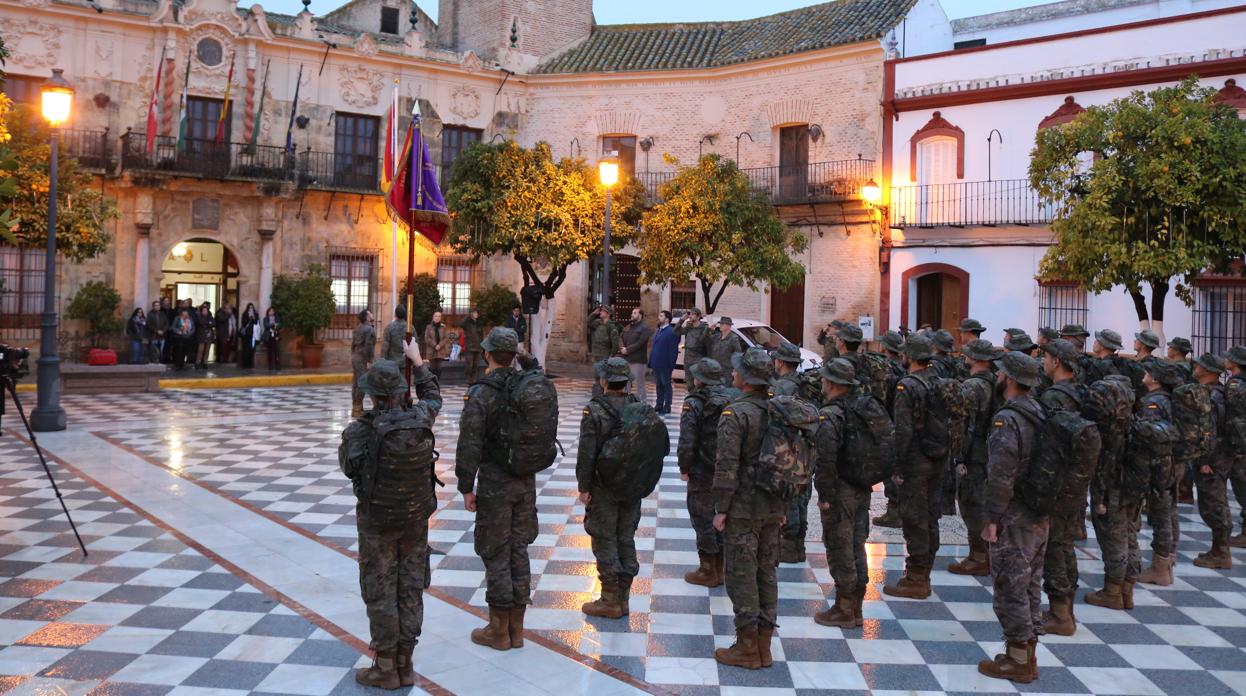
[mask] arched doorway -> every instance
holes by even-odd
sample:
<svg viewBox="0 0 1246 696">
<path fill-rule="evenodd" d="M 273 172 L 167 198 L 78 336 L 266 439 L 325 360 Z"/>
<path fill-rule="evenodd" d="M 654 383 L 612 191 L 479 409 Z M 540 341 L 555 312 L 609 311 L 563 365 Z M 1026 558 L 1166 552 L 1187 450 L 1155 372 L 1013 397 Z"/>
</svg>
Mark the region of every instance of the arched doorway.
<svg viewBox="0 0 1246 696">
<path fill-rule="evenodd" d="M 969 292 L 969 274 L 962 269 L 946 264 L 933 263 L 919 265 L 904 271 L 901 280 L 901 326 L 915 331 L 927 325 L 935 329 L 955 330 L 962 319 L 968 316 Z"/>
<path fill-rule="evenodd" d="M 191 299 L 195 307 L 207 301 L 214 309 L 226 302 L 237 308 L 239 301 L 239 266 L 237 258 L 229 248 L 217 241 L 205 238 L 192 238 L 173 245 L 162 261 L 160 284 L 160 297 L 170 302 L 171 306 L 176 306 L 178 300 Z"/>
</svg>

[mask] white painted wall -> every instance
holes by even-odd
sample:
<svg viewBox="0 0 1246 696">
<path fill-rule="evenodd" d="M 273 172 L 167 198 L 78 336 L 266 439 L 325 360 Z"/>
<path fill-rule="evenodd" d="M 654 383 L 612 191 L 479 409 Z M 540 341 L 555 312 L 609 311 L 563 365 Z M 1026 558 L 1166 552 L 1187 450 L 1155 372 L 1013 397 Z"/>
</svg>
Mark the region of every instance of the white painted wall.
<svg viewBox="0 0 1246 696">
<path fill-rule="evenodd" d="M 1173 16 L 1239 5 L 1241 0 L 1159 0 L 1151 2 L 1096 12 L 1083 12 L 1062 17 L 970 31 L 964 31 L 964 25 L 955 33 L 954 40 L 958 42 L 986 37 L 988 45 L 1036 37 Z"/>
</svg>

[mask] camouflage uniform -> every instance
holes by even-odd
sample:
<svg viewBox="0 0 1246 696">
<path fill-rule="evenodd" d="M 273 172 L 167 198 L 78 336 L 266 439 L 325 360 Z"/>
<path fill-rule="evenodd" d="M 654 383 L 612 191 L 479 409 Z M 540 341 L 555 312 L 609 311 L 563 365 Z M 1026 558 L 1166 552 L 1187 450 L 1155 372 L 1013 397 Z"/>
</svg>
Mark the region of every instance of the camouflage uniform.
<svg viewBox="0 0 1246 696">
<path fill-rule="evenodd" d="M 359 388 L 359 380 L 368 369 L 373 360 L 376 341 L 376 335 L 374 327 L 369 323 L 360 323 L 355 329 L 352 335 L 351 355 L 353 376 L 352 385 L 352 396 L 353 416 L 362 412 L 364 394 Z"/>
<path fill-rule="evenodd" d="M 1044 564 L 1043 588 L 1050 598 L 1071 598 L 1075 595 L 1079 580 L 1075 542 L 1079 539 L 1078 531 L 1081 518 L 1080 512 L 1067 515 L 1052 515 L 1050 519 L 1050 530 Z M 1080 414 L 1085 397 L 1084 389 L 1070 379 L 1056 383 L 1042 394 L 1041 403 L 1048 414 L 1058 411 L 1067 411 Z M 1081 509 L 1085 508 L 1085 501 L 1082 501 Z"/>
<path fill-rule="evenodd" d="M 695 326 L 689 326 L 686 318 L 675 326 L 676 335 L 682 337 L 684 349 L 683 364 L 686 368 L 695 364 L 705 357 L 709 357 L 707 341 L 709 334 L 709 327 L 700 319 Z M 721 366 L 725 369 L 730 369 L 730 363 Z"/>
<path fill-rule="evenodd" d="M 395 319 L 384 328 L 382 339 L 381 358 L 397 362 L 400 366 L 404 365 L 405 357 L 403 351 L 403 346 L 406 337 L 407 325 L 405 320 Z"/>
<path fill-rule="evenodd" d="M 717 361 L 720 365 L 727 366 L 732 364 L 732 356 L 745 352 L 745 345 L 739 337 L 729 331 L 725 338 L 719 330 L 709 334 L 707 341 L 707 356 Z"/>
<path fill-rule="evenodd" d="M 927 457 L 920 446 L 920 432 L 928 406 L 922 401 L 931 389 L 928 381 L 935 376 L 929 367 L 909 374 L 898 383 L 894 407 L 897 469 L 901 477 L 898 492 L 904 537 L 907 549 L 906 571 L 914 571 L 926 578 L 932 568 L 939 546 L 939 520 L 942 514 L 944 463 Z M 910 344 L 918 339 L 912 337 Z"/>
<path fill-rule="evenodd" d="M 1153 489 L 1147 495 L 1147 522 L 1152 528 L 1153 533 L 1151 546 L 1153 554 L 1167 558 L 1173 556 L 1175 543 L 1173 531 L 1175 520 L 1175 485 L 1170 489 L 1157 490 Z M 1140 402 L 1138 418 L 1173 422 L 1171 395 L 1166 389 L 1159 389 L 1148 393 Z"/>
<path fill-rule="evenodd" d="M 808 527 L 808 508 L 811 496 L 811 488 L 807 486 L 789 502 L 784 522 L 781 528 L 781 561 L 792 563 L 805 562 L 805 543 Z M 799 397 L 801 393 L 801 376 L 794 371 L 772 380 L 769 392 L 770 397 L 781 396 L 790 396 Z M 785 342 L 780 350 L 772 351 L 771 356 L 776 360 L 786 360 L 795 367 L 800 364 L 800 350 L 795 345 Z"/>
<path fill-rule="evenodd" d="M 852 397 L 844 396 L 830 402 L 820 410 L 824 419 L 816 434 L 817 452 L 814 483 L 820 503 L 830 504 L 828 508 L 820 510 L 824 542 L 828 563 L 838 595 L 856 598 L 868 585 L 868 570 L 865 543 L 869 533 L 869 504 L 871 493 L 869 489 L 860 489 L 839 477 L 839 464 L 853 454 L 844 450 L 847 401 Z"/>
<path fill-rule="evenodd" d="M 1195 475 L 1198 494 L 1197 502 L 1200 515 L 1212 532 L 1213 540 L 1221 536 L 1226 544 L 1232 532 L 1233 522 L 1227 496 L 1227 480 L 1235 459 L 1239 457 L 1229 441 L 1225 424 L 1225 388 L 1217 383 L 1208 386 L 1213 407 L 1213 412 L 1217 428 L 1216 446 L 1214 452 L 1196 463 Z M 1211 474 L 1204 474 L 1201 470 L 1204 464 L 1211 468 Z"/>
<path fill-rule="evenodd" d="M 590 318 L 588 324 L 590 335 L 590 351 L 593 362 L 599 362 L 617 354 L 620 346 L 620 329 L 613 321 L 603 321 L 598 314 L 594 313 Z"/>
<path fill-rule="evenodd" d="M 1224 390 L 1225 406 L 1224 424 L 1227 432 L 1246 433 L 1246 410 L 1241 407 L 1246 404 L 1246 374 L 1239 374 L 1229 378 Z M 1235 455 L 1229 467 L 1230 477 L 1234 496 L 1242 510 L 1242 533 L 1233 538 L 1233 545 L 1240 548 L 1246 545 L 1246 456 L 1232 439 L 1232 434 L 1225 437 Z M 1246 350 L 1239 346 L 1232 350 L 1242 350 L 1242 358 L 1246 360 Z M 1228 358 L 1237 362 L 1231 351 Z"/>
<path fill-rule="evenodd" d="M 889 414 L 894 415 L 894 400 L 896 392 L 895 387 L 908 371 L 897 357 L 888 356 L 887 361 L 890 372 L 887 392 L 888 396 L 886 406 Z M 898 486 L 889 478 L 884 481 L 884 493 L 888 503 L 888 510 L 898 509 Z M 889 337 L 893 342 L 888 349 L 902 349 L 902 340 L 897 333 L 892 337 L 884 334 L 884 346 Z M 889 335 L 896 332 L 888 332 Z"/>
<path fill-rule="evenodd" d="M 717 457 L 717 420 L 711 424 L 704 423 L 703 411 L 707 402 L 714 397 L 733 399 L 739 396 L 738 390 L 718 384 L 707 385 L 699 380 L 684 400 L 681 416 L 677 456 L 680 473 L 688 475 L 687 488 L 687 506 L 696 537 L 696 545 L 699 554 L 712 557 L 721 555 L 721 534 L 713 527 L 714 505 L 713 483 L 715 462 Z"/>
<path fill-rule="evenodd" d="M 464 349 L 463 354 L 466 365 L 467 383 L 472 384 L 478 380 L 480 375 L 480 366 L 482 359 L 482 352 L 481 345 L 483 328 L 482 321 L 469 317 L 462 322 L 461 328 L 463 333 Z"/>
<path fill-rule="evenodd" d="M 988 370 L 972 374 L 962 383 L 962 393 L 966 399 L 970 437 L 965 438 L 962 460 L 965 471 L 958 481 L 958 499 L 961 515 L 966 525 L 971 553 L 977 551 L 984 556 L 987 544 L 979 539 L 986 521 L 986 495 L 988 452 L 987 441 L 992 419 L 996 410 L 996 379 Z"/>
<path fill-rule="evenodd" d="M 579 492 L 592 494 L 585 511 L 584 527 L 591 540 L 592 550 L 596 559 L 598 576 L 605 594 L 608 587 L 618 584 L 628 588 L 639 571 L 635 542 L 635 535 L 641 515 L 641 500 L 627 501 L 618 499 L 596 476 L 597 456 L 616 425 L 614 416 L 594 398 L 584 409 L 581 424 L 576 469 L 576 475 Z M 619 413 L 627 404 L 639 401 L 634 395 L 607 392 L 599 399 L 604 399 Z M 627 374 L 627 365 L 623 362 L 622 371 Z"/>
</svg>

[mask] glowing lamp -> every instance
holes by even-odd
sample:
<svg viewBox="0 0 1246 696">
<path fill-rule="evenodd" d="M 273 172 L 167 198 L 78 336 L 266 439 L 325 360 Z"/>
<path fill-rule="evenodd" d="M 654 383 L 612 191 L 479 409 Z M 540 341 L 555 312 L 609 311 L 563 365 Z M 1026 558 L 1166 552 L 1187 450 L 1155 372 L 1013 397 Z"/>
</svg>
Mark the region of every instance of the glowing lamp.
<svg viewBox="0 0 1246 696">
<path fill-rule="evenodd" d="M 41 99 L 42 115 L 51 127 L 58 127 L 64 124 L 70 117 L 74 91 L 71 85 L 64 79 L 62 69 L 52 69 L 52 78 L 42 86 Z"/>
<path fill-rule="evenodd" d="M 600 182 L 607 188 L 613 187 L 618 182 L 619 176 L 619 161 L 612 157 L 608 157 L 599 161 L 598 165 Z"/>
<path fill-rule="evenodd" d="M 882 191 L 880 186 L 872 179 L 866 182 L 862 188 L 862 195 L 865 201 L 871 205 L 875 206 L 879 205 L 882 199 Z"/>
</svg>

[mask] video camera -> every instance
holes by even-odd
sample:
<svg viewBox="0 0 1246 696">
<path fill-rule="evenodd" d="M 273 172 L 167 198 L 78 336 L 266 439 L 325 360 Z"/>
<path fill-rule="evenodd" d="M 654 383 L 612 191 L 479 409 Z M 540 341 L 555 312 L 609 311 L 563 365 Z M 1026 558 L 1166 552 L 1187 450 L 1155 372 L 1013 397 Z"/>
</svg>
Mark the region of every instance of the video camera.
<svg viewBox="0 0 1246 696">
<path fill-rule="evenodd" d="M 7 378 L 16 381 L 30 374 L 28 361 L 30 353 L 27 348 L 17 348 L 4 344 L 0 344 L 0 378 Z"/>
</svg>

